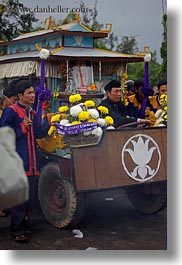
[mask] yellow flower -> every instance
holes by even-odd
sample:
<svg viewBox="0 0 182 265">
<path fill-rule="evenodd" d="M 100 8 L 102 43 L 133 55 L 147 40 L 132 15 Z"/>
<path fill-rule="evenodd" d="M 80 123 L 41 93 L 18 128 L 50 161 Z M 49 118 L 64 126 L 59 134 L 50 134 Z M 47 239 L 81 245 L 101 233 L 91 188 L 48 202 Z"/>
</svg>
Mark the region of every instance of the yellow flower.
<svg viewBox="0 0 182 265">
<path fill-rule="evenodd" d="M 89 122 L 96 122 L 96 120 L 92 118 L 87 121 Z"/>
<path fill-rule="evenodd" d="M 84 105 L 87 107 L 95 107 L 95 102 L 92 100 L 88 100 L 84 102 Z"/>
<path fill-rule="evenodd" d="M 160 99 L 164 99 L 166 96 L 166 94 L 162 94 L 161 96 L 160 94 Z"/>
<path fill-rule="evenodd" d="M 90 116 L 88 112 L 86 111 L 81 111 L 78 116 L 79 120 L 82 121 L 88 120 Z"/>
<path fill-rule="evenodd" d="M 109 125 L 113 125 L 114 123 L 114 121 L 112 117 L 110 116 L 106 116 L 104 119 L 108 126 Z"/>
<path fill-rule="evenodd" d="M 69 107 L 67 106 L 62 106 L 58 108 L 58 111 L 62 113 L 63 112 L 65 112 L 69 110 Z"/>
<path fill-rule="evenodd" d="M 74 121 L 70 124 L 73 125 L 81 124 L 81 122 L 79 121 Z"/>
<path fill-rule="evenodd" d="M 104 106 L 99 106 L 98 109 L 102 114 L 108 114 L 109 112 L 108 108 Z"/>
<path fill-rule="evenodd" d="M 166 120 L 167 120 L 167 113 L 166 116 L 165 114 L 163 118 Z"/>
<path fill-rule="evenodd" d="M 166 111 L 167 111 L 167 106 L 165 106 L 163 110 Z"/>
<path fill-rule="evenodd" d="M 70 103 L 74 103 L 80 101 L 81 101 L 82 98 L 80 94 L 73 94 L 75 95 L 70 95 L 69 97 L 69 101 Z"/>
<path fill-rule="evenodd" d="M 125 73 L 123 73 L 122 76 L 122 78 L 127 79 L 128 77 L 129 76 Z"/>
<path fill-rule="evenodd" d="M 61 114 L 57 114 L 53 116 L 52 115 L 51 122 L 55 122 L 60 121 Z"/>
<path fill-rule="evenodd" d="M 125 99 L 124 106 L 128 106 L 129 103 L 127 99 Z"/>
<path fill-rule="evenodd" d="M 48 132 L 48 135 L 51 136 L 56 129 L 54 126 L 51 126 Z"/>
</svg>

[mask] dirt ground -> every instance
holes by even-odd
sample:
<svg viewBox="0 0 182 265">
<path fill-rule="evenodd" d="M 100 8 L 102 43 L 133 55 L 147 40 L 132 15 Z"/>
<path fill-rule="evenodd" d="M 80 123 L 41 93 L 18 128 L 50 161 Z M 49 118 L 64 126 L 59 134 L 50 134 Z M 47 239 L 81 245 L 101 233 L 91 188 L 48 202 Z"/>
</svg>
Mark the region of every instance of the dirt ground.
<svg viewBox="0 0 182 265">
<path fill-rule="evenodd" d="M 166 244 L 167 211 L 165 209 L 155 214 L 141 214 L 135 210 L 129 201 L 124 191 L 104 192 L 92 194 L 89 196 L 88 205 L 88 209 L 85 217 L 81 223 L 73 228 L 80 230 L 83 234 L 83 238 L 75 238 L 71 228 L 59 229 L 51 226 L 44 218 L 38 205 L 36 208 L 34 214 L 32 223 L 33 233 L 30 237 L 28 243 L 18 243 L 13 240 L 9 232 L 10 216 L 4 218 L 0 218 L 0 249 L 3 250 L 166 250 Z"/>
</svg>

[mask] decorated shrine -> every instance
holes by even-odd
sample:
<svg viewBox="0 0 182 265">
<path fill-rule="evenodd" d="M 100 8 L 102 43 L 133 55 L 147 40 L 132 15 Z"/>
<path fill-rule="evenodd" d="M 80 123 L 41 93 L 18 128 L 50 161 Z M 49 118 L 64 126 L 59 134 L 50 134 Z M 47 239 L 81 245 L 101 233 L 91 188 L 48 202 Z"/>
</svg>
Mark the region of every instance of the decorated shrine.
<svg viewBox="0 0 182 265">
<path fill-rule="evenodd" d="M 127 63 L 138 62 L 142 62 L 145 54 L 138 54 L 134 55 L 126 54 L 100 49 L 94 47 L 94 40 L 100 38 L 106 38 L 113 27 L 111 24 L 106 24 L 106 28 L 99 31 L 93 31 L 80 22 L 80 16 L 76 13 L 74 22 L 62 25 L 56 25 L 51 16 L 44 20 L 44 29 L 33 32 L 22 34 L 11 41 L 7 42 L 0 41 L 0 78 L 6 80 L 23 76 L 30 76 L 34 82 L 35 88 L 41 75 L 39 52 L 40 49 L 44 48 L 50 50 L 50 55 L 45 64 L 45 74 L 46 86 L 50 88 L 52 92 L 56 92 L 73 93 L 77 92 L 83 94 L 89 92 L 101 92 L 105 82 L 118 76 L 121 76 L 124 71 L 125 73 Z"/>
</svg>

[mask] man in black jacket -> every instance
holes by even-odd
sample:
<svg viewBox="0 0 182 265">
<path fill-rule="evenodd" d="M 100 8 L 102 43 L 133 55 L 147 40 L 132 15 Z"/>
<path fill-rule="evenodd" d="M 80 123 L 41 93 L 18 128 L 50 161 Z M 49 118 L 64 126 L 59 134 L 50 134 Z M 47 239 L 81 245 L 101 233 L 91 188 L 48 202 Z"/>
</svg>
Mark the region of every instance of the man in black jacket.
<svg viewBox="0 0 182 265">
<path fill-rule="evenodd" d="M 128 117 L 127 118 L 127 114 L 126 109 L 121 101 L 121 96 L 122 90 L 120 82 L 116 80 L 112 80 L 103 88 L 105 89 L 107 96 L 107 98 L 103 100 L 100 104 L 100 106 L 104 106 L 108 108 L 109 112 L 108 115 L 110 115 L 114 120 L 114 127 L 117 128 L 122 125 L 134 122 L 143 123 L 145 122 L 146 123 L 150 124 L 150 121 L 138 118 Z"/>
</svg>

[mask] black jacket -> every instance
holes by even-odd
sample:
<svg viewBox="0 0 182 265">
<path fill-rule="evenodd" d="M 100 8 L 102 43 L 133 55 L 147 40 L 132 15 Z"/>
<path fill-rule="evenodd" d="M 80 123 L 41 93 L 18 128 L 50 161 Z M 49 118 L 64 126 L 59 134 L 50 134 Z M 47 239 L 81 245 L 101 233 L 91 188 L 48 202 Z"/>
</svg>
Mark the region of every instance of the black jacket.
<svg viewBox="0 0 182 265">
<path fill-rule="evenodd" d="M 112 117 L 114 120 L 114 125 L 112 125 L 116 128 L 122 125 L 127 124 L 132 122 L 136 122 L 138 120 L 135 118 L 127 118 L 127 113 L 125 108 L 122 103 L 123 102 L 113 103 L 108 97 L 101 102 L 99 106 L 103 106 L 107 107 L 109 111 L 108 115 Z"/>
</svg>

